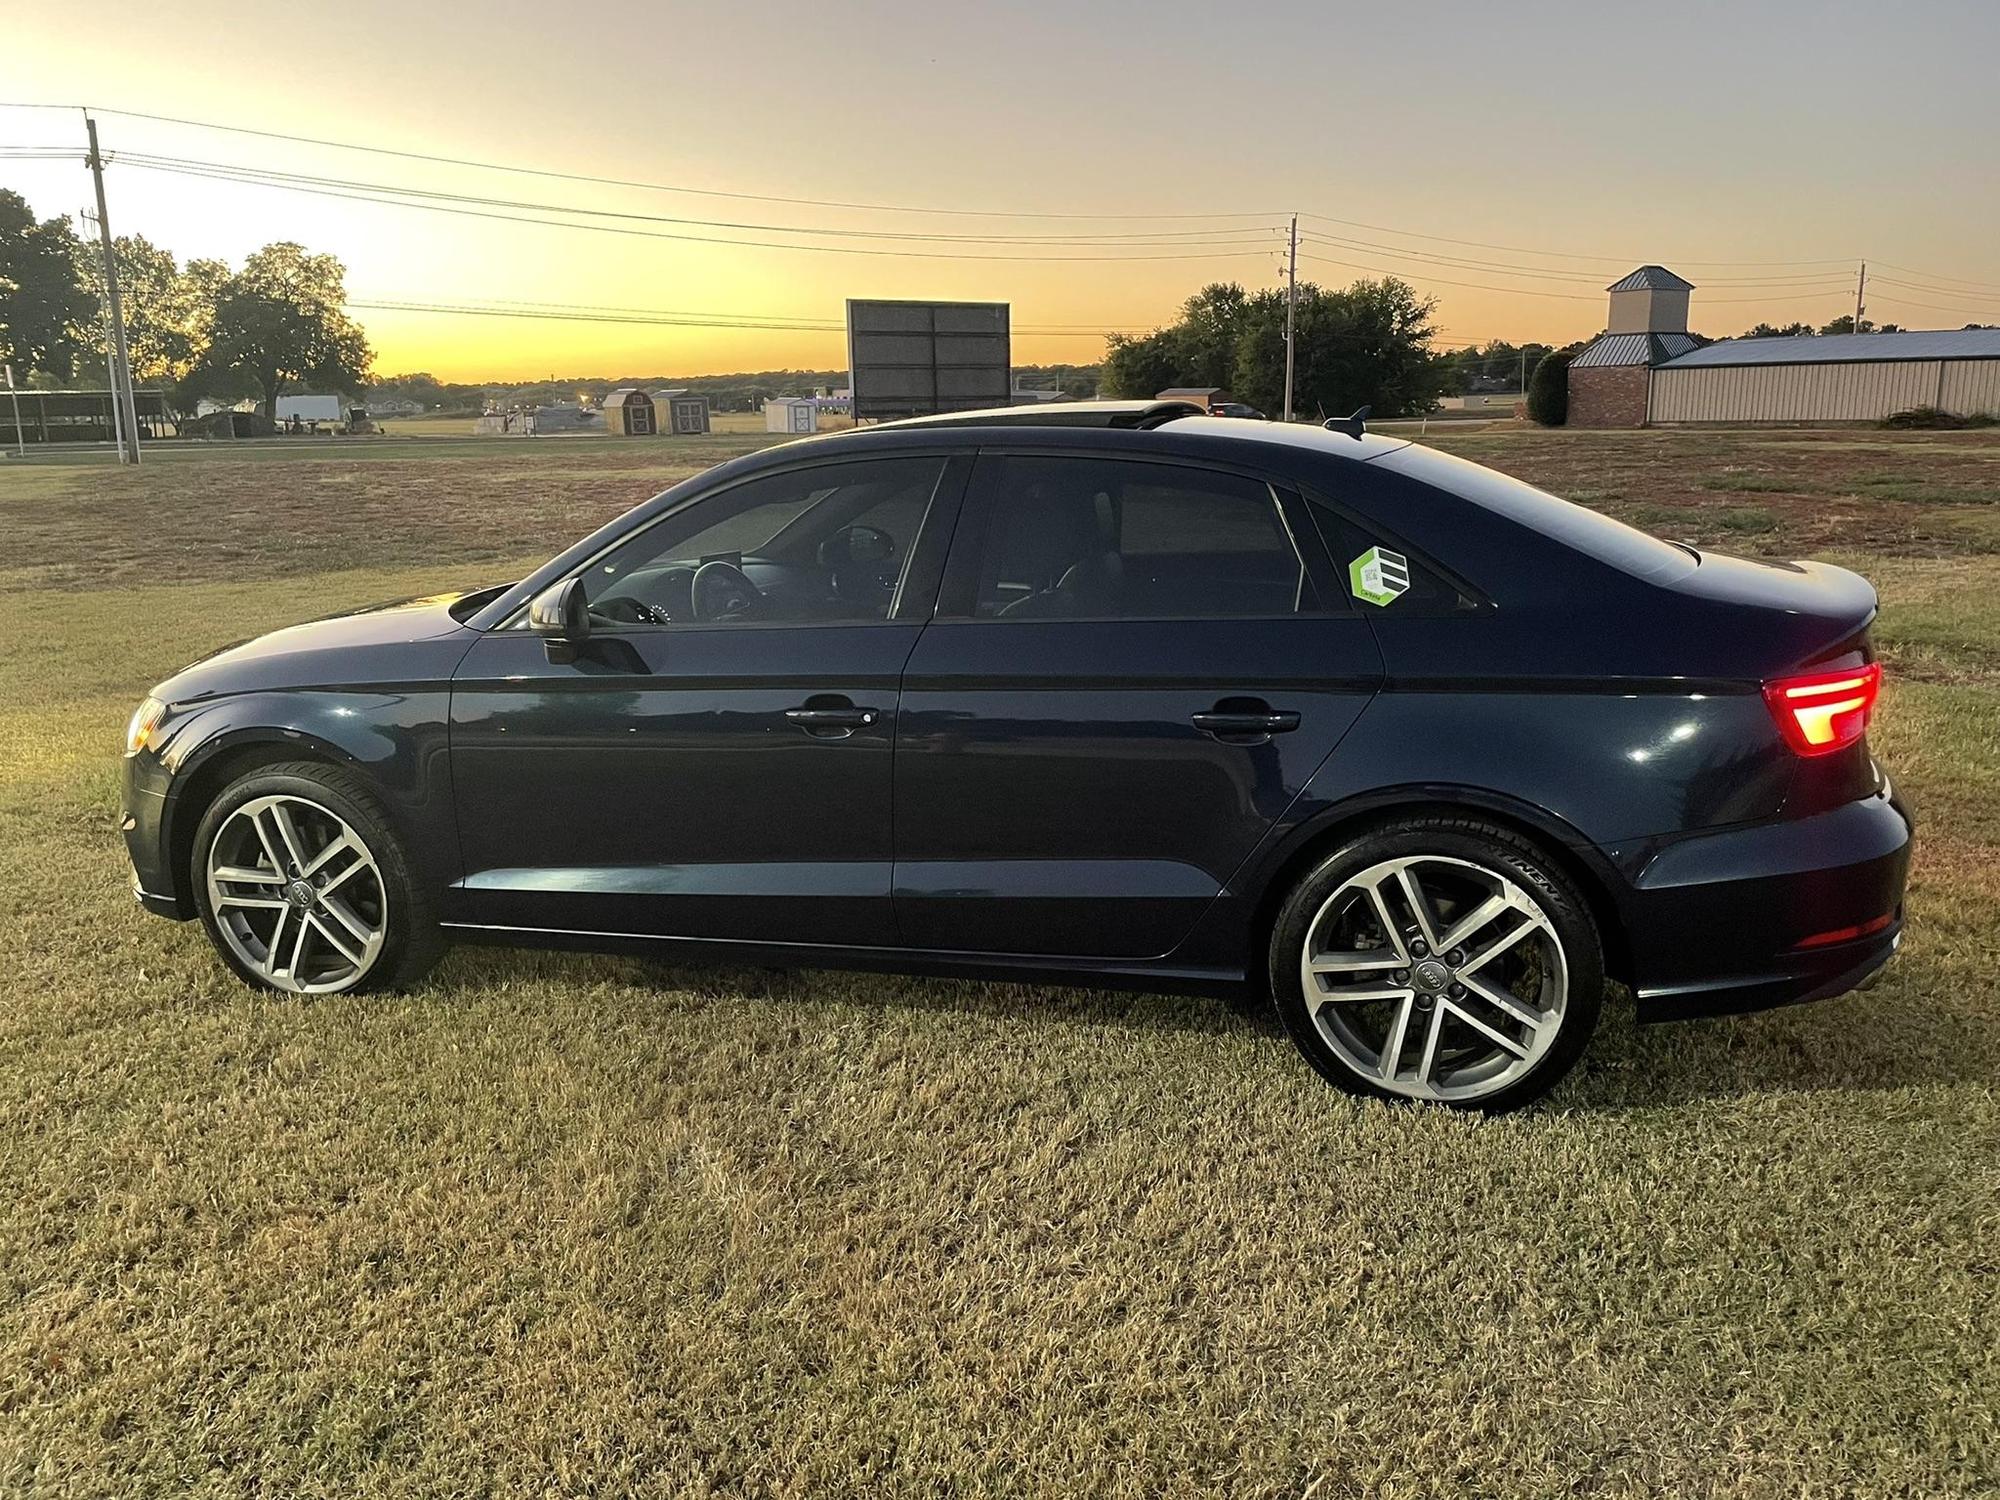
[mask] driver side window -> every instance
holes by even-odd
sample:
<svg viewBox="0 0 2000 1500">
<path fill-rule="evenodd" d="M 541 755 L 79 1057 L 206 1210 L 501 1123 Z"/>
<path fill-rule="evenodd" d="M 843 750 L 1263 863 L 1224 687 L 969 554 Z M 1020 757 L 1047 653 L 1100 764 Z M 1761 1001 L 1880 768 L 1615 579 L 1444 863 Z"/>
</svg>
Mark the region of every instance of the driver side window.
<svg viewBox="0 0 2000 1500">
<path fill-rule="evenodd" d="M 887 619 L 944 464 L 942 459 L 913 457 L 814 466 L 750 480 L 673 512 L 618 546 L 581 575 L 591 614 L 602 627 L 755 621 L 850 622 Z"/>
</svg>

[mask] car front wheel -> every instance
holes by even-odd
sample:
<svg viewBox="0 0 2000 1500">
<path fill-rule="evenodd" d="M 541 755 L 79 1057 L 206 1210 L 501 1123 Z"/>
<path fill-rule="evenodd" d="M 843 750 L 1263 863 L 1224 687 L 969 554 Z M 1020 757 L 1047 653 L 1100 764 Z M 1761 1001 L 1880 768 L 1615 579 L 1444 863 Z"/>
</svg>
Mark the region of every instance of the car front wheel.
<svg viewBox="0 0 2000 1500">
<path fill-rule="evenodd" d="M 1551 1088 L 1575 1064 L 1597 1023 L 1603 988 L 1602 946 L 1587 905 L 1566 875 L 1530 842 L 1507 829 L 1475 819 L 1441 816 L 1409 819 L 1371 830 L 1335 851 L 1301 880 L 1278 913 L 1269 955 L 1272 991 L 1287 1031 L 1310 1063 L 1331 1082 L 1352 1093 L 1496 1112 L 1526 1104 Z"/>
<path fill-rule="evenodd" d="M 441 948 L 435 918 L 374 793 L 359 779 L 334 767 L 302 761 L 260 768 L 229 786 L 207 810 L 196 831 L 191 878 L 201 919 L 218 952 L 241 979 L 256 987 L 297 994 L 328 994 L 402 986 L 429 969 Z"/>
</svg>

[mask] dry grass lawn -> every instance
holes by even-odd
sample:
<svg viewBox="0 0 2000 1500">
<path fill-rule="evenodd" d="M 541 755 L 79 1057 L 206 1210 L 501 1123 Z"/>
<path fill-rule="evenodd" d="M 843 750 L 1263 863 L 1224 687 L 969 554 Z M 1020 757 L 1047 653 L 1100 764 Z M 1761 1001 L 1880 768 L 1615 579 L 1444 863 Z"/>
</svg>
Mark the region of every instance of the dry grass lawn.
<svg viewBox="0 0 2000 1500">
<path fill-rule="evenodd" d="M 362 601 L 505 576 L 693 468 L 762 441 L 347 444 L 154 454 L 148 465 L 0 464 L 0 1493 L 43 1495 L 361 1496 L 819 1494 L 1974 1496 L 2000 1491 L 2000 620 L 2000 439 L 1984 434 L 1488 432 L 1444 436 L 1444 445 L 1667 532 L 1742 551 L 1835 556 L 1877 579 L 1891 680 L 1876 744 L 1922 818 L 1905 951 L 1876 990 L 1788 1013 L 1640 1031 L 1619 1003 L 1576 1074 L 1540 1109 L 1494 1122 L 1352 1102 L 1320 1085 L 1271 1026 L 1201 1001 L 810 973 L 678 972 L 620 960 L 460 951 L 409 997 L 273 1002 L 236 986 L 192 929 L 144 918 L 131 904 L 114 820 L 118 732 L 147 685 L 219 642 Z"/>
</svg>

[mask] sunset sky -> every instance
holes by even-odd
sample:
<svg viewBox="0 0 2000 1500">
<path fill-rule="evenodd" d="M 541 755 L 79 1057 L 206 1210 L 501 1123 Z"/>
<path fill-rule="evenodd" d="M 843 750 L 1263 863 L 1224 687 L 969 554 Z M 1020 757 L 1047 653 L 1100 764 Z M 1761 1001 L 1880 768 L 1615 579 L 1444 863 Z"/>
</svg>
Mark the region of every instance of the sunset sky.
<svg viewBox="0 0 2000 1500">
<path fill-rule="evenodd" d="M 1603 285 L 1643 260 L 1664 263 L 1695 282 L 1692 325 L 1710 335 L 1852 311 L 1855 260 L 1870 259 L 1869 316 L 1921 328 L 2000 320 L 1999 6 L 1973 1 L 1891 7 L 1837 3 L 1425 5 L 1110 3 L 743 5 L 489 3 L 449 8 L 359 0 L 190 14 L 117 0 L 91 6 L 8 6 L 0 14 L 0 101 L 99 108 L 114 226 L 189 256 L 241 257 L 264 242 L 289 238 L 342 258 L 356 303 L 544 304 L 827 328 L 645 326 L 359 308 L 383 374 L 424 369 L 450 380 L 843 366 L 842 301 L 852 295 L 1010 300 L 1018 363 L 1096 360 L 1106 328 L 1145 332 L 1204 281 L 1278 284 L 1284 215 L 1304 213 L 1301 277 L 1332 285 L 1392 271 L 1437 296 L 1445 343 L 1585 337 L 1603 326 Z M 167 172 L 128 159 L 141 155 L 310 176 L 345 194 L 398 186 L 535 207 L 453 203 L 489 219 Z M 643 184 L 622 187 L 367 154 L 133 118 L 112 109 Z M 90 191 L 79 163 L 0 156 L 0 179 L 45 215 L 76 211 Z M 78 112 L 3 108 L 0 149 L 80 144 Z M 588 221 L 641 234 L 511 222 L 558 206 L 642 217 Z M 833 207 L 691 191 L 894 207 Z"/>
</svg>

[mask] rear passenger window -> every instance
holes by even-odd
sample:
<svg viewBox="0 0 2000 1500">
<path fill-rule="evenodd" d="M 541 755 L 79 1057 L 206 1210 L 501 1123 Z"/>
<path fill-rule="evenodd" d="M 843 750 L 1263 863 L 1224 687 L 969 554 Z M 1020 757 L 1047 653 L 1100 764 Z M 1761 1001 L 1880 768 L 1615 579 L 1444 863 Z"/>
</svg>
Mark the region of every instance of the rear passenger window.
<svg viewBox="0 0 2000 1500">
<path fill-rule="evenodd" d="M 1281 615 L 1312 607 L 1309 586 L 1272 489 L 1260 482 L 1200 469 L 1095 458 L 1015 457 L 993 461 L 981 557 L 975 616 L 1014 619 L 1207 618 Z"/>
<path fill-rule="evenodd" d="M 1478 602 L 1429 565 L 1318 499 L 1309 496 L 1309 508 L 1332 559 L 1339 584 L 1361 609 L 1377 609 L 1396 614 L 1437 614 L 1476 609 Z"/>
</svg>

